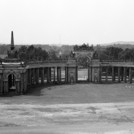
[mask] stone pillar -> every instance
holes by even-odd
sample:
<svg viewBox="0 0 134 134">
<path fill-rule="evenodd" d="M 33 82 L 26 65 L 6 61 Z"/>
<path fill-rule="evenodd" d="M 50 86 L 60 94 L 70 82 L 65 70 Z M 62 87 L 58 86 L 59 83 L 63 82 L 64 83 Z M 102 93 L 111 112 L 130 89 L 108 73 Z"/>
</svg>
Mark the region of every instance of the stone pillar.
<svg viewBox="0 0 134 134">
<path fill-rule="evenodd" d="M 30 87 L 31 85 L 32 81 L 31 74 L 32 76 L 31 72 L 31 69 L 28 70 L 28 77 Z"/>
<path fill-rule="evenodd" d="M 33 73 L 34 71 L 34 84 L 36 84 L 36 69 L 34 67 L 33 71 L 34 69 Z"/>
<path fill-rule="evenodd" d="M 57 67 L 57 82 L 60 83 L 61 81 L 61 68 L 59 67 Z"/>
<path fill-rule="evenodd" d="M 16 81 L 16 89 L 17 93 L 20 93 L 20 81 Z"/>
<path fill-rule="evenodd" d="M 41 68 L 41 83 L 44 84 L 44 68 Z"/>
<path fill-rule="evenodd" d="M 120 67 L 118 67 L 118 82 L 120 82 Z"/>
<path fill-rule="evenodd" d="M 91 71 L 90 70 L 90 66 L 88 66 L 88 82 L 90 82 Z"/>
<path fill-rule="evenodd" d="M 31 79 L 31 85 L 33 85 L 33 69 L 30 69 Z"/>
<path fill-rule="evenodd" d="M 106 67 L 106 82 L 108 82 L 108 67 Z"/>
<path fill-rule="evenodd" d="M 23 93 L 24 87 L 24 73 L 21 74 L 21 79 L 20 86 L 21 88 L 20 89 L 21 93 Z"/>
<path fill-rule="evenodd" d="M 35 72 L 36 76 L 35 77 L 36 79 L 36 84 L 39 84 L 39 68 L 36 68 L 35 70 L 36 74 Z"/>
<path fill-rule="evenodd" d="M 47 67 L 47 83 L 51 82 L 50 81 L 49 76 L 49 67 Z"/>
<path fill-rule="evenodd" d="M 112 69 L 112 82 L 115 82 L 115 70 L 113 66 Z"/>
<path fill-rule="evenodd" d="M 35 84 L 35 80 L 36 76 L 35 77 L 36 73 L 35 75 L 35 69 L 33 67 L 32 72 L 33 76 L 32 74 L 33 78 L 32 84 Z"/>
<path fill-rule="evenodd" d="M 78 66 L 76 66 L 76 84 L 78 81 Z"/>
<path fill-rule="evenodd" d="M 123 76 L 124 78 L 123 74 L 124 76 L 123 71 L 123 66 L 121 69 L 121 81 L 123 81 Z"/>
<path fill-rule="evenodd" d="M 100 65 L 99 70 L 99 81 L 101 84 L 101 77 L 102 71 L 102 67 Z"/>
<path fill-rule="evenodd" d="M 8 81 L 4 81 L 4 94 L 8 93 Z"/>
<path fill-rule="evenodd" d="M 68 68 L 68 82 L 71 83 L 76 83 L 76 67 L 74 65 L 73 67 L 71 66 L 69 67 Z"/>
<path fill-rule="evenodd" d="M 126 69 L 128 68 L 124 67 L 124 82 L 126 83 L 127 82 L 126 75 Z"/>
<path fill-rule="evenodd" d="M 23 92 L 24 94 L 27 90 L 27 86 L 28 82 L 27 84 L 28 75 L 28 71 L 27 70 L 24 74 L 24 78 L 23 83 L 24 81 L 24 87 Z"/>
<path fill-rule="evenodd" d="M 69 82 L 69 78 L 68 80 L 69 74 L 69 67 L 67 65 L 67 83 Z"/>
<path fill-rule="evenodd" d="M 68 67 L 65 67 L 65 82 L 68 83 Z"/>
<path fill-rule="evenodd" d="M 51 81 L 51 67 L 49 67 L 49 73 L 50 83 Z"/>
<path fill-rule="evenodd" d="M 31 69 L 27 69 L 28 73 L 28 85 L 30 85 L 30 71 L 29 70 Z"/>
<path fill-rule="evenodd" d="M 51 68 L 50 66 L 49 70 L 49 74 L 50 82 L 52 81 L 51 74 L 52 76 Z"/>
<path fill-rule="evenodd" d="M 1 73 L 0 75 L 0 94 L 4 93 L 3 92 L 3 77 Z"/>
<path fill-rule="evenodd" d="M 31 85 L 31 69 L 28 69 L 28 84 Z"/>
<path fill-rule="evenodd" d="M 91 65 L 91 83 L 93 80 L 92 81 L 93 78 L 93 67 Z"/>
<path fill-rule="evenodd" d="M 54 74 L 53 78 L 54 77 L 53 81 L 55 84 L 55 66 L 53 69 L 53 76 Z"/>
<path fill-rule="evenodd" d="M 3 94 L 5 94 L 5 81 L 3 81 Z"/>
<path fill-rule="evenodd" d="M 50 83 L 51 81 L 51 68 L 49 66 L 47 69 L 47 83 Z"/>
<path fill-rule="evenodd" d="M 90 65 L 88 68 L 88 82 L 92 82 L 92 74 L 93 76 L 92 71 L 92 67 Z"/>
<path fill-rule="evenodd" d="M 132 68 L 130 66 L 129 71 L 129 83 L 132 83 Z"/>
</svg>

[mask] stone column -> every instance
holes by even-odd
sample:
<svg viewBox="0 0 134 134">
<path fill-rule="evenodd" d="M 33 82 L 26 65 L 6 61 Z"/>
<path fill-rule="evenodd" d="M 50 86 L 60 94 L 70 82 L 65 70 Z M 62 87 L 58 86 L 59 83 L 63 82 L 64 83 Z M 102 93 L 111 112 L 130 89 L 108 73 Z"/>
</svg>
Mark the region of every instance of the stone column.
<svg viewBox="0 0 134 134">
<path fill-rule="evenodd" d="M 102 71 L 102 67 L 100 65 L 99 70 L 99 81 L 101 84 L 101 77 Z"/>
<path fill-rule="evenodd" d="M 36 77 L 36 84 L 39 84 L 39 68 L 36 68 L 35 70 L 36 74 L 35 79 Z"/>
<path fill-rule="evenodd" d="M 68 67 L 65 67 L 65 82 L 68 83 Z"/>
<path fill-rule="evenodd" d="M 90 67 L 90 66 L 88 66 L 88 82 L 92 81 L 90 79 L 91 74 Z"/>
<path fill-rule="evenodd" d="M 106 67 L 106 82 L 108 82 L 108 67 Z"/>
<path fill-rule="evenodd" d="M 28 70 L 30 71 L 30 87 L 32 84 L 32 69 Z"/>
<path fill-rule="evenodd" d="M 33 85 L 33 69 L 30 69 L 31 77 L 31 85 Z"/>
<path fill-rule="evenodd" d="M 28 69 L 28 77 L 30 87 L 31 85 L 32 81 L 31 74 L 32 76 L 31 72 L 31 69 Z"/>
<path fill-rule="evenodd" d="M 112 82 L 115 82 L 115 70 L 113 66 L 112 69 Z"/>
<path fill-rule="evenodd" d="M 77 65 L 75 71 L 76 69 L 76 84 L 78 81 L 78 67 Z"/>
<path fill-rule="evenodd" d="M 51 78 L 50 73 L 51 75 L 50 69 L 48 66 L 47 71 L 47 83 L 50 83 L 51 80 L 50 76 Z"/>
<path fill-rule="evenodd" d="M 5 82 L 6 87 L 6 91 L 8 94 L 8 81 Z"/>
<path fill-rule="evenodd" d="M 35 77 L 36 73 L 35 75 L 35 69 L 33 67 L 32 71 L 33 75 L 33 79 L 32 84 L 35 84 L 35 80 L 36 76 Z"/>
<path fill-rule="evenodd" d="M 20 93 L 20 81 L 16 81 L 16 87 L 17 93 Z"/>
<path fill-rule="evenodd" d="M 121 81 L 123 81 L 123 76 L 124 78 L 123 73 L 123 68 L 121 68 Z"/>
<path fill-rule="evenodd" d="M 36 76 L 34 75 L 36 75 L 35 70 L 35 68 L 33 68 L 33 84 L 35 84 L 36 80 L 35 81 Z"/>
<path fill-rule="evenodd" d="M 128 68 L 124 67 L 124 82 L 126 83 L 127 82 L 126 75 L 126 69 Z"/>
<path fill-rule="evenodd" d="M 41 83 L 44 84 L 44 68 L 41 68 Z"/>
<path fill-rule="evenodd" d="M 54 79 L 53 81 L 55 84 L 55 66 L 53 69 L 53 74 L 54 76 L 53 75 Z"/>
<path fill-rule="evenodd" d="M 8 93 L 8 82 L 6 81 L 4 81 L 4 94 L 7 93 Z"/>
<path fill-rule="evenodd" d="M 28 73 L 27 70 L 24 74 L 24 88 L 23 92 L 26 92 L 27 90 L 27 83 L 28 85 L 27 81 L 28 77 Z"/>
<path fill-rule="evenodd" d="M 3 94 L 5 94 L 5 81 L 3 81 Z"/>
<path fill-rule="evenodd" d="M 67 84 L 69 81 L 69 67 L 67 65 Z"/>
<path fill-rule="evenodd" d="M 51 81 L 51 67 L 49 67 L 49 73 L 50 83 Z"/>
<path fill-rule="evenodd" d="M 59 71 L 60 73 L 60 82 L 62 82 L 61 71 L 61 66 Z"/>
<path fill-rule="evenodd" d="M 90 79 L 91 77 L 90 81 L 91 80 L 90 82 L 92 82 L 93 74 L 92 70 L 93 72 L 92 65 L 90 69 L 91 69 L 91 74 Z"/>
<path fill-rule="evenodd" d="M 47 66 L 47 83 L 51 82 L 49 80 L 49 68 Z"/>
<path fill-rule="evenodd" d="M 57 67 L 57 82 L 60 83 L 61 81 L 61 68 L 59 67 Z"/>
<path fill-rule="evenodd" d="M 27 69 L 28 73 L 28 85 L 30 85 L 30 72 L 29 74 L 30 70 L 29 72 L 30 69 Z"/>
<path fill-rule="evenodd" d="M 132 83 L 132 68 L 130 66 L 129 71 L 129 83 Z"/>
<path fill-rule="evenodd" d="M 0 94 L 4 93 L 3 92 L 3 77 L 1 73 L 0 75 Z"/>
<path fill-rule="evenodd" d="M 120 67 L 118 67 L 118 82 L 120 82 Z"/>
<path fill-rule="evenodd" d="M 20 88 L 21 93 L 23 93 L 24 87 L 24 83 L 25 85 L 24 80 L 24 73 L 22 73 L 21 76 L 21 80 L 20 84 L 21 90 Z"/>
</svg>

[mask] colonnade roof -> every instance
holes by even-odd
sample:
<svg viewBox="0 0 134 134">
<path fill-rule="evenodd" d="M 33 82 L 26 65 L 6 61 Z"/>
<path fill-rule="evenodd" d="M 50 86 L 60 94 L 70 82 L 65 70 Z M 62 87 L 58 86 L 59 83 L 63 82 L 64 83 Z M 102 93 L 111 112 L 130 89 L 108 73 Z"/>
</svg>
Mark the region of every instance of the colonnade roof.
<svg viewBox="0 0 134 134">
<path fill-rule="evenodd" d="M 90 65 L 91 66 L 95 66 L 93 67 L 98 66 L 104 66 L 108 67 L 106 66 L 120 67 L 134 67 L 134 62 L 130 61 L 124 62 L 126 61 L 101 61 L 95 62 L 97 61 L 92 61 Z"/>
<path fill-rule="evenodd" d="M 37 68 L 40 67 L 38 68 L 43 67 L 67 67 L 67 66 L 71 67 L 75 67 L 76 65 L 76 61 L 74 60 L 47 60 L 45 61 L 39 61 L 33 62 L 35 61 L 29 62 L 27 62 L 26 67 L 29 68 Z"/>
</svg>

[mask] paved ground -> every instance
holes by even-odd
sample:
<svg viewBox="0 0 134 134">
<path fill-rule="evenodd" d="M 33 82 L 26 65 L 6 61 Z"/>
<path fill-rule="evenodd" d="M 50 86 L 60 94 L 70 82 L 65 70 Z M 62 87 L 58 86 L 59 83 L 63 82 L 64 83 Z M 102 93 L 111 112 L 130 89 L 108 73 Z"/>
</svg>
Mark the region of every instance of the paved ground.
<svg viewBox="0 0 134 134">
<path fill-rule="evenodd" d="M 134 134 L 134 89 L 133 85 L 125 84 L 110 84 L 105 85 L 99 84 L 101 85 L 89 84 L 77 84 L 75 85 L 70 85 L 50 87 L 43 88 L 41 87 L 33 91 L 26 95 L 10 97 L 0 97 L 0 134 L 4 133 L 17 134 L 29 133 L 30 134 L 36 133 L 41 134 L 41 133 L 56 134 L 64 134 L 62 133 L 69 134 L 80 134 L 95 133 L 102 134 L 104 133 L 109 134 L 113 133 L 120 134 L 118 133 L 125 134 Z"/>
</svg>

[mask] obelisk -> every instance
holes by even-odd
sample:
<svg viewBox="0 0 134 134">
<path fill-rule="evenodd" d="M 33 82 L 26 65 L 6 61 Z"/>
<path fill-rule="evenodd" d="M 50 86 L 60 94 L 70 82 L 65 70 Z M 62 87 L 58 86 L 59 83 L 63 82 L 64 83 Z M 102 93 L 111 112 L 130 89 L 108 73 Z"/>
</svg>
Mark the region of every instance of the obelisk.
<svg viewBox="0 0 134 134">
<path fill-rule="evenodd" d="M 14 50 L 14 40 L 13 31 L 11 31 L 11 50 Z"/>
</svg>

